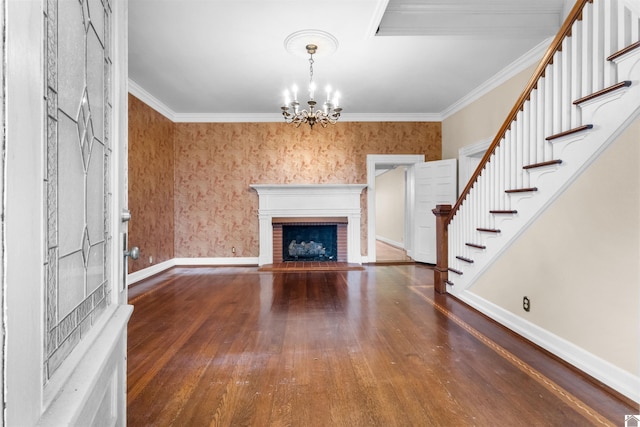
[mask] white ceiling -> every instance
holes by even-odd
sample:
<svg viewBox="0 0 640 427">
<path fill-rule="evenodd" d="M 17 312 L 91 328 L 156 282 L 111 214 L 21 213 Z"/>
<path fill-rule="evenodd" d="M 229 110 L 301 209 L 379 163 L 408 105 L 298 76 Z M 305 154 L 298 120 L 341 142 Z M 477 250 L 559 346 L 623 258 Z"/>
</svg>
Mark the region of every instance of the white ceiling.
<svg viewBox="0 0 640 427">
<path fill-rule="evenodd" d="M 129 0 L 129 67 L 130 91 L 176 121 L 210 120 L 215 121 L 258 121 L 279 120 L 284 89 L 295 83 L 303 89 L 309 82 L 309 64 L 306 52 L 294 56 L 284 49 L 285 38 L 296 31 L 312 29 L 330 32 L 338 41 L 338 49 L 330 56 L 315 55 L 314 79 L 321 89 L 328 83 L 340 91 L 344 120 L 440 120 L 475 93 L 537 61 L 559 28 L 567 9 L 567 0 L 323 0 Z"/>
</svg>

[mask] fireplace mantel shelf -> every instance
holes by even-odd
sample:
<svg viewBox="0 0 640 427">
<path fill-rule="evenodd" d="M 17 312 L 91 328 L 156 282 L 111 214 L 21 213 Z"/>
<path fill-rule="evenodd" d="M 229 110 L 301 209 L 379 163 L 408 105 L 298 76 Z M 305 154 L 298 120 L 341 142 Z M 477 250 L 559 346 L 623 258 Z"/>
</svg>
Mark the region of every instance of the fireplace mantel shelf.
<svg viewBox="0 0 640 427">
<path fill-rule="evenodd" d="M 361 211 L 360 194 L 367 184 L 253 184 L 249 186 L 257 192 L 259 197 L 260 248 L 259 265 L 273 264 L 273 245 L 272 224 L 273 218 L 337 217 L 346 217 L 348 224 L 347 254 L 348 262 L 362 264 L 360 227 Z"/>
<path fill-rule="evenodd" d="M 306 194 L 310 192 L 314 194 L 339 193 L 344 193 L 346 194 L 355 193 L 359 195 L 363 189 L 367 187 L 367 184 L 251 184 L 250 187 L 256 190 L 259 195 L 266 194 L 278 194 L 289 195 Z"/>
</svg>

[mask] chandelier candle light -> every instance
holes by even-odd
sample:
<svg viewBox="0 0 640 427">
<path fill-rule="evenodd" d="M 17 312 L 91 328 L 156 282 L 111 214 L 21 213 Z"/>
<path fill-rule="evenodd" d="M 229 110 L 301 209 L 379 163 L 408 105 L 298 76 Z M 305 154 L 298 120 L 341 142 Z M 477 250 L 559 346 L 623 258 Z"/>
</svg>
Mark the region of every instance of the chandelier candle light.
<svg viewBox="0 0 640 427">
<path fill-rule="evenodd" d="M 342 109 L 339 105 L 339 93 L 336 91 L 332 93 L 331 88 L 327 85 L 326 92 L 326 100 L 323 104 L 321 109 L 316 109 L 317 102 L 314 97 L 316 88 L 313 78 L 313 56 L 317 51 L 318 47 L 314 44 L 307 44 L 306 49 L 310 57 L 309 61 L 310 65 L 309 98 L 307 102 L 309 109 L 300 110 L 300 104 L 297 97 L 298 88 L 294 85 L 292 89 L 293 100 L 292 101 L 288 90 L 285 90 L 284 98 L 285 96 L 284 104 L 281 108 L 286 123 L 293 123 L 297 128 L 303 123 L 308 123 L 312 129 L 317 122 L 324 128 L 329 124 L 335 124 L 339 118 Z"/>
</svg>

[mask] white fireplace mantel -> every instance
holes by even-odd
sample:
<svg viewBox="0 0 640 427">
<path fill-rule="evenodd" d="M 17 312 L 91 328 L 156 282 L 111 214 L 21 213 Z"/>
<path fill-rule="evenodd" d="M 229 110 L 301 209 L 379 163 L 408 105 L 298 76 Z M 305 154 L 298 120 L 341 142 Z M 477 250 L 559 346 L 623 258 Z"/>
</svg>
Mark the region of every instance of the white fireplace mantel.
<svg viewBox="0 0 640 427">
<path fill-rule="evenodd" d="M 360 194 L 367 184 L 253 184 L 249 186 L 257 191 L 259 198 L 259 208 L 258 212 L 259 220 L 260 244 L 259 265 L 273 264 L 273 242 L 272 221 L 274 217 L 291 217 L 302 218 L 325 217 L 347 217 L 347 262 L 362 264 L 360 228 L 361 214 Z"/>
</svg>

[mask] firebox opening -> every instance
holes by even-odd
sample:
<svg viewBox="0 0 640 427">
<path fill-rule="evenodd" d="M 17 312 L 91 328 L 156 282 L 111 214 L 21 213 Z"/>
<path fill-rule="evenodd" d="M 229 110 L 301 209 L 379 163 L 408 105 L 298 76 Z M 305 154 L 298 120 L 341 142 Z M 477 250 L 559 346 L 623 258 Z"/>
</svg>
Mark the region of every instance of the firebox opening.
<svg viewBox="0 0 640 427">
<path fill-rule="evenodd" d="M 331 225 L 283 225 L 282 231 L 283 235 L 282 243 L 283 245 L 283 261 L 337 261 L 338 256 L 337 241 L 337 225 L 333 224 Z"/>
</svg>

